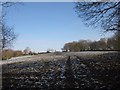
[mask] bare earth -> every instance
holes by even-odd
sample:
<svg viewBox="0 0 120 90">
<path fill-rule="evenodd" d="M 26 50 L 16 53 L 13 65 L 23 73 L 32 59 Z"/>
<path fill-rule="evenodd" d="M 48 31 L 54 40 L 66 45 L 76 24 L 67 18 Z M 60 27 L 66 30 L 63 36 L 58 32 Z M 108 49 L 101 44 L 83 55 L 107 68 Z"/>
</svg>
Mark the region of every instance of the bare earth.
<svg viewBox="0 0 120 90">
<path fill-rule="evenodd" d="M 95 90 L 100 89 L 104 89 L 108 90 L 111 89 L 120 90 L 120 53 L 118 52 L 80 52 L 74 53 L 76 52 L 67 53 L 63 52 L 65 53 L 52 53 L 44 54 L 33 56 L 27 56 L 14 58 L 10 60 L 1 62 L 0 65 L 2 65 L 2 71 L 3 75 L 2 79 L 3 83 L 3 89 L 7 89 L 8 90 L 21 88 L 34 89 L 38 88 L 41 89 L 51 89 L 70 88 L 79 88 L 84 90 L 85 89 L 93 89 Z"/>
</svg>

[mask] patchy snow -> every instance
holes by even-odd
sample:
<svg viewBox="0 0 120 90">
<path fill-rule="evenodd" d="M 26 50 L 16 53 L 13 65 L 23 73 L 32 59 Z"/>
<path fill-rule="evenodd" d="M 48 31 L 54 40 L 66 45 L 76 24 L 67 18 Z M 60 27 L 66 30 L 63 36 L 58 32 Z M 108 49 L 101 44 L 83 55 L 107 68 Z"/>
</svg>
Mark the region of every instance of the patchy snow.
<svg viewBox="0 0 120 90">
<path fill-rule="evenodd" d="M 56 60 L 59 58 L 64 58 L 64 56 L 62 55 L 52 55 L 51 57 L 51 54 L 43 54 L 39 55 L 30 55 L 24 56 L 16 57 L 6 60 L 1 61 L 0 64 L 0 65 L 5 64 L 15 63 L 20 62 L 27 62 L 32 61 L 45 60 Z M 56 58 L 57 58 L 57 59 L 56 59 Z"/>
<path fill-rule="evenodd" d="M 4 64 L 8 64 L 13 63 L 26 61 L 30 61 L 43 60 L 57 60 L 59 58 L 64 58 L 66 56 L 71 56 L 75 55 L 79 56 L 83 55 L 81 56 L 86 55 L 94 55 L 106 53 L 112 53 L 116 51 L 83 51 L 81 52 L 61 52 L 60 55 L 56 55 L 53 53 L 46 54 L 36 55 L 31 55 L 16 57 L 12 58 L 8 60 L 4 60 L 0 62 L 0 65 Z"/>
</svg>

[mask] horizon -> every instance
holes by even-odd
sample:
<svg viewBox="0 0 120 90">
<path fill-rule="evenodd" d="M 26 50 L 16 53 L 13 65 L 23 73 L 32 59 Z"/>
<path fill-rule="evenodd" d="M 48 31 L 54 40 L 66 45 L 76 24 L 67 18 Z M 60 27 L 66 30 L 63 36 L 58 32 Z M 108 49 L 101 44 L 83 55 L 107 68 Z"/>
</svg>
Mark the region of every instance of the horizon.
<svg viewBox="0 0 120 90">
<path fill-rule="evenodd" d="M 84 25 L 84 23 L 82 19 L 78 17 L 77 13 L 75 11 L 74 6 L 75 8 L 75 3 L 71 2 L 61 2 L 56 3 L 52 2 L 53 3 L 44 2 L 46 3 L 40 2 L 25 2 L 24 5 L 13 6 L 9 8 L 5 8 L 4 11 L 7 12 L 6 17 L 6 21 L 8 26 L 13 26 L 14 28 L 15 33 L 19 34 L 18 35 L 18 37 L 12 49 L 15 50 L 23 50 L 27 47 L 30 47 L 31 51 L 37 52 L 41 52 L 46 51 L 49 49 L 53 49 L 59 51 L 63 47 L 65 43 L 74 41 L 83 40 L 90 40 L 95 41 L 93 40 L 98 40 L 101 38 L 108 38 L 112 36 L 114 34 L 111 32 L 106 33 L 100 32 L 103 30 L 99 27 L 95 28 L 91 26 L 88 27 Z"/>
</svg>

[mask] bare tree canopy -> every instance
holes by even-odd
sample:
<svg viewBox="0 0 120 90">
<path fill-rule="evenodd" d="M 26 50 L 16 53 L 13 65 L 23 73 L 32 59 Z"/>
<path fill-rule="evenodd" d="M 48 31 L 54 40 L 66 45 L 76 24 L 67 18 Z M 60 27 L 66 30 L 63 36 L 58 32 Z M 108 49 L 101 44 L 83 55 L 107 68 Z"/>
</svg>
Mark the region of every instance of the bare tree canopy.
<svg viewBox="0 0 120 90">
<path fill-rule="evenodd" d="M 85 22 L 86 20 L 86 24 L 90 25 L 94 25 L 95 27 L 98 26 L 102 27 L 104 31 L 120 31 L 120 2 L 76 2 L 76 7 L 75 5 L 76 11 L 79 17 L 83 19 Z"/>
<path fill-rule="evenodd" d="M 2 38 L 3 36 L 2 41 L 2 48 L 9 47 L 11 44 L 12 46 L 13 41 L 15 40 L 17 35 L 14 33 L 13 28 L 8 27 L 7 25 L 3 24 L 2 27 Z"/>
<path fill-rule="evenodd" d="M 0 45 L 1 49 L 3 49 L 12 45 L 14 40 L 15 40 L 17 35 L 14 33 L 13 28 L 11 28 L 5 24 L 4 18 L 5 20 L 5 14 L 4 16 L 3 12 L 1 12 L 0 19 Z M 5 7 L 9 7 L 15 3 L 9 2 L 0 2 L 0 6 L 1 4 L 2 8 Z"/>
<path fill-rule="evenodd" d="M 0 2 L 0 5 L 3 7 L 9 7 L 13 5 L 14 4 L 16 3 L 12 2 Z"/>
</svg>

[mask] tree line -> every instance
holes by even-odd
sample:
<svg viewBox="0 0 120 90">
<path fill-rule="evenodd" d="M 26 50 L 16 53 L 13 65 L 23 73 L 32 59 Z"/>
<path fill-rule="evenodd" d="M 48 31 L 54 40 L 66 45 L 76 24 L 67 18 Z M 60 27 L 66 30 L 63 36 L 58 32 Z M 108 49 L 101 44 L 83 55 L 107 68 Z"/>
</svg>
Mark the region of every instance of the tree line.
<svg viewBox="0 0 120 90">
<path fill-rule="evenodd" d="M 100 40 L 96 41 L 86 40 L 82 40 L 76 41 L 65 43 L 64 47 L 61 49 L 64 51 L 69 52 L 67 51 L 72 52 L 86 51 L 90 51 L 103 50 L 120 50 L 120 33 L 116 32 L 118 33 L 115 33 L 115 35 L 109 38 L 101 38 Z"/>
<path fill-rule="evenodd" d="M 22 56 L 23 54 L 23 52 L 19 50 L 15 50 L 17 51 L 10 49 L 5 49 L 7 50 L 3 50 L 2 53 L 2 60 L 10 59 L 12 57 Z"/>
<path fill-rule="evenodd" d="M 20 50 L 16 50 L 8 49 L 4 49 L 2 52 L 2 60 L 6 60 L 11 58 L 14 57 L 22 56 L 27 55 L 37 55 L 37 53 L 31 51 L 29 47 L 28 47 L 22 51 Z"/>
</svg>

